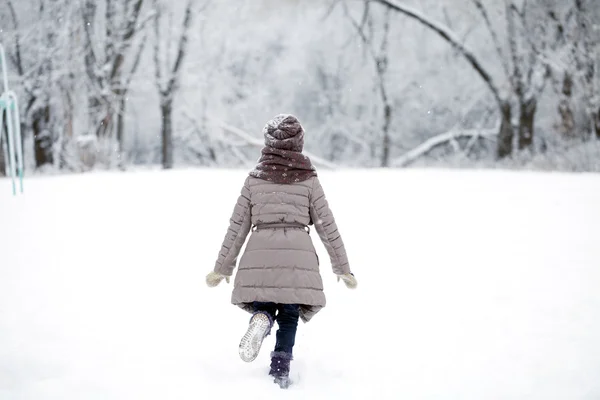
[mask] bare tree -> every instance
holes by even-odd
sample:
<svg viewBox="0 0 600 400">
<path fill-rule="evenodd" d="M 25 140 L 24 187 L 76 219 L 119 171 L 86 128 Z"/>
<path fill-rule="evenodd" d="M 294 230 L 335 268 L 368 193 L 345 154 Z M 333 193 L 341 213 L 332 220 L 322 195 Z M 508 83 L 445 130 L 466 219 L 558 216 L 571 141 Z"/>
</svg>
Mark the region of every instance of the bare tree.
<svg viewBox="0 0 600 400">
<path fill-rule="evenodd" d="M 381 100 L 383 110 L 382 135 L 382 142 L 381 167 L 388 167 L 390 163 L 390 150 L 391 146 L 390 129 L 392 118 L 392 107 L 387 88 L 386 79 L 389 63 L 389 53 L 388 55 L 390 26 L 391 9 L 386 7 L 384 11 L 382 32 L 382 36 L 379 43 L 376 42 L 374 35 L 365 29 L 365 26 L 372 23 L 370 20 L 372 17 L 369 11 L 369 2 L 365 2 L 361 21 L 355 20 L 350 13 L 346 4 L 347 3 L 343 3 L 345 14 L 356 30 L 374 64 L 377 78 L 377 85 Z"/>
<path fill-rule="evenodd" d="M 589 117 L 589 130 L 595 133 L 596 137 L 600 139 L 600 91 L 600 57 L 598 54 L 600 51 L 600 34 L 598 34 L 597 21 L 593 24 L 594 18 L 600 18 L 600 14 L 596 2 L 587 0 L 574 0 L 576 28 L 577 29 L 573 46 L 573 51 L 577 69 L 581 79 L 586 103 L 586 112 Z"/>
<path fill-rule="evenodd" d="M 173 152 L 173 105 L 174 97 L 179 87 L 179 81 L 181 72 L 181 68 L 187 51 L 188 37 L 189 31 L 192 24 L 192 7 L 195 0 L 188 0 L 184 13 L 184 18 L 180 34 L 177 40 L 177 50 L 175 60 L 172 66 L 168 63 L 170 43 L 173 38 L 169 36 L 165 37 L 166 43 L 166 49 L 161 48 L 161 42 L 163 37 L 161 33 L 161 20 L 165 18 L 164 11 L 158 0 L 154 0 L 154 31 L 155 35 L 154 50 L 154 57 L 156 84 L 158 90 L 160 101 L 160 107 L 162 119 L 161 133 L 162 145 L 162 162 L 163 168 L 168 169 L 172 168 L 174 163 Z M 169 19 L 170 24 L 173 19 Z"/>
<path fill-rule="evenodd" d="M 36 26 L 35 34 L 30 36 L 27 46 L 38 49 L 36 57 L 31 59 L 25 57 L 22 50 L 23 44 L 20 32 L 20 24 L 12 0 L 7 0 L 10 17 L 14 30 L 14 45 L 9 50 L 8 56 L 15 67 L 18 75 L 21 80 L 25 95 L 21 102 L 25 105 L 25 120 L 21 122 L 21 132 L 26 132 L 26 127 L 31 126 L 33 137 L 35 164 L 38 168 L 47 165 L 52 165 L 54 161 L 53 146 L 55 139 L 53 107 L 50 102 L 52 87 L 52 81 L 54 77 L 53 55 L 57 47 L 57 32 L 46 30 L 46 24 L 49 19 L 54 19 L 57 10 L 65 5 L 61 3 L 49 4 L 41 0 L 35 9 L 40 23 Z"/>
<path fill-rule="evenodd" d="M 90 85 L 89 112 L 93 132 L 100 138 L 113 138 L 116 131 L 120 163 L 123 163 L 124 118 L 127 95 L 132 77 L 135 73 L 139 65 L 145 42 L 146 35 L 140 40 L 136 50 L 131 54 L 130 50 L 137 35 L 142 31 L 145 24 L 148 20 L 140 20 L 144 0 L 104 0 L 105 15 L 101 15 L 97 12 L 98 6 L 98 0 L 85 0 L 81 7 L 84 35 L 85 51 L 84 61 Z M 126 71 L 126 62 L 128 58 L 132 59 L 131 65 Z"/>
<path fill-rule="evenodd" d="M 531 22 L 529 16 L 534 10 L 528 10 L 528 5 L 535 7 L 532 3 L 525 2 L 522 9 L 518 8 L 514 2 L 505 0 L 508 38 L 509 42 L 510 56 L 512 63 L 512 74 L 508 77 L 517 99 L 519 111 L 518 136 L 518 150 L 530 149 L 533 143 L 535 115 L 539 97 L 543 91 L 550 71 L 548 64 L 543 62 L 539 54 L 546 46 L 544 21 L 538 18 L 538 13 L 533 13 Z M 537 41 L 543 48 L 539 49 L 533 38 L 541 38 Z"/>
<path fill-rule="evenodd" d="M 411 8 L 392 0 L 372 0 L 386 6 L 393 10 L 412 18 L 434 31 L 455 48 L 470 64 L 483 80 L 491 92 L 498 106 L 501 120 L 498 136 L 497 154 L 498 158 L 503 158 L 512 154 L 513 146 L 514 130 L 512 124 L 512 111 L 510 94 L 501 91 L 496 81 L 491 73 L 484 67 L 482 63 L 472 50 L 465 45 L 457 36 L 456 34 L 442 24 L 434 21 Z"/>
<path fill-rule="evenodd" d="M 518 100 L 519 108 L 519 149 L 529 148 L 533 142 L 533 131 L 534 119 L 538 98 L 543 90 L 548 72 L 548 66 L 538 60 L 534 43 L 526 41 L 525 37 L 533 33 L 524 14 L 525 10 L 519 10 L 513 1 L 505 1 L 506 8 L 507 30 L 509 40 L 510 58 L 504 55 L 496 33 L 493 28 L 488 13 L 481 0 L 473 0 L 491 33 L 492 38 L 513 92 Z M 503 158 L 511 154 L 513 150 L 512 101 L 513 93 L 499 90 L 500 86 L 471 49 L 467 48 L 450 29 L 437 22 L 433 21 L 415 10 L 392 0 L 374 0 L 394 10 L 414 19 L 431 29 L 451 44 L 470 64 L 485 82 L 496 100 L 501 118 L 500 130 L 498 136 L 497 157 Z M 515 19 L 515 13 L 520 16 L 520 28 L 518 31 Z M 513 63 L 510 67 L 508 59 Z M 521 51 L 519 47 L 526 49 Z"/>
<path fill-rule="evenodd" d="M 564 71 L 563 73 L 561 89 L 560 100 L 558 106 L 558 112 L 561 119 L 561 123 L 559 129 L 562 135 L 567 138 L 571 138 L 576 136 L 576 126 L 572 103 L 573 85 L 573 78 L 570 72 Z"/>
<path fill-rule="evenodd" d="M 574 78 L 572 69 L 568 66 L 557 63 L 550 63 L 551 67 L 551 76 L 554 86 L 559 94 L 558 113 L 561 122 L 557 128 L 561 135 L 565 138 L 573 138 L 577 136 L 573 102 L 574 84 Z M 570 45 L 568 42 L 568 20 L 572 18 L 572 8 L 568 7 L 565 13 L 565 7 L 559 7 L 551 2 L 548 2 L 546 6 L 546 13 L 550 26 L 554 32 L 553 36 L 553 40 L 557 49 L 568 49 Z M 547 59 L 553 58 L 554 54 L 540 54 Z M 575 49 L 571 46 L 571 52 Z"/>
<path fill-rule="evenodd" d="M 555 1 L 547 0 L 542 3 L 546 19 L 552 29 L 552 45 L 545 49 L 540 49 L 539 54 L 551 67 L 554 84 L 559 95 L 558 113 L 561 121 L 558 128 L 561 134 L 566 138 L 587 138 L 592 134 L 600 139 L 600 99 L 598 95 L 600 91 L 600 31 L 594 28 L 594 21 L 600 20 L 600 10 L 592 6 L 593 2 L 586 0 Z M 583 126 L 578 125 L 576 114 L 584 114 Z M 583 109 L 579 110 L 581 104 Z"/>
</svg>

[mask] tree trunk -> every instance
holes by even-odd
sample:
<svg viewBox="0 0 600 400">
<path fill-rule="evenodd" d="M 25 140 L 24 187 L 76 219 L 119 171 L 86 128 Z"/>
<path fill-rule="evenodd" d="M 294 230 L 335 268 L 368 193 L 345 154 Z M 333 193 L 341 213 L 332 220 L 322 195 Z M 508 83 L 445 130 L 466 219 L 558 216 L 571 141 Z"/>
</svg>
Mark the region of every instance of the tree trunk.
<svg viewBox="0 0 600 400">
<path fill-rule="evenodd" d="M 193 0 L 188 0 L 186 7 L 182 30 L 178 42 L 178 47 L 176 59 L 173 66 L 168 66 L 165 71 L 169 71 L 166 80 L 163 77 L 163 70 L 161 66 L 160 57 L 161 52 L 160 47 L 161 38 L 160 29 L 160 21 L 161 15 L 159 2 L 155 0 L 154 3 L 156 13 L 154 19 L 154 27 L 155 35 L 154 57 L 156 84 L 160 97 L 160 103 L 162 118 L 162 161 L 164 169 L 169 169 L 173 167 L 174 161 L 173 155 L 172 110 L 173 99 L 179 87 L 179 77 L 182 65 L 185 57 L 188 40 L 188 32 L 191 25 L 193 12 L 192 11 Z M 167 37 L 167 42 L 172 38 Z"/>
<path fill-rule="evenodd" d="M 123 169 L 125 164 L 124 145 L 124 121 L 125 117 L 126 105 L 125 97 L 120 94 L 119 108 L 119 112 L 117 116 L 117 130 L 118 152 L 118 162 L 119 168 Z"/>
<path fill-rule="evenodd" d="M 530 149 L 532 148 L 534 132 L 535 113 L 537 106 L 537 101 L 535 98 L 531 98 L 526 100 L 520 104 L 519 131 L 518 146 L 519 150 Z"/>
<path fill-rule="evenodd" d="M 61 143 L 61 147 L 59 157 L 59 169 L 64 170 L 62 169 L 71 168 L 72 164 L 70 158 L 69 149 L 73 142 L 73 122 L 72 118 L 68 118 L 65 125 L 65 130 Z"/>
<path fill-rule="evenodd" d="M 161 103 L 162 125 L 162 163 L 164 169 L 171 169 L 173 166 L 173 148 L 172 125 L 172 101 L 165 101 Z"/>
<path fill-rule="evenodd" d="M 390 138 L 389 129 L 391 121 L 391 109 L 390 105 L 386 103 L 384 109 L 384 114 L 383 137 L 383 146 L 382 163 L 382 167 L 389 167 L 390 149 Z"/>
<path fill-rule="evenodd" d="M 559 128 L 561 135 L 566 138 L 571 138 L 575 137 L 575 123 L 574 116 L 571 104 L 572 98 L 572 94 L 573 80 L 571 74 L 566 71 L 563 79 L 562 92 L 558 107 L 558 111 L 561 118 L 561 124 Z"/>
<path fill-rule="evenodd" d="M 594 128 L 597 140 L 598 139 L 600 139 L 600 106 L 595 112 L 593 116 L 594 126 Z"/>
<path fill-rule="evenodd" d="M 513 142 L 514 132 L 511 121 L 512 116 L 511 107 L 510 103 L 507 101 L 502 103 L 501 110 L 501 123 L 500 130 L 498 135 L 497 150 L 497 158 L 502 159 L 511 155 L 513 148 Z"/>
<path fill-rule="evenodd" d="M 73 111 L 75 108 L 71 92 L 65 87 L 63 90 L 63 100 L 66 105 L 64 109 L 63 120 L 64 120 L 62 137 L 61 138 L 61 147 L 59 157 L 59 169 L 71 168 L 73 167 L 72 160 L 68 158 L 71 157 L 70 149 L 73 144 L 74 132 L 74 120 Z"/>
<path fill-rule="evenodd" d="M 53 164 L 53 148 L 52 150 L 53 143 L 50 122 L 50 107 L 47 103 L 45 106 L 38 109 L 32 114 L 32 125 L 34 137 L 34 148 L 36 167 L 37 169 L 47 164 Z"/>
<path fill-rule="evenodd" d="M 100 103 L 98 112 L 96 116 L 102 116 L 95 122 L 97 123 L 96 130 L 96 136 L 99 138 L 106 138 L 111 137 L 112 125 L 112 109 L 110 105 Z"/>
</svg>

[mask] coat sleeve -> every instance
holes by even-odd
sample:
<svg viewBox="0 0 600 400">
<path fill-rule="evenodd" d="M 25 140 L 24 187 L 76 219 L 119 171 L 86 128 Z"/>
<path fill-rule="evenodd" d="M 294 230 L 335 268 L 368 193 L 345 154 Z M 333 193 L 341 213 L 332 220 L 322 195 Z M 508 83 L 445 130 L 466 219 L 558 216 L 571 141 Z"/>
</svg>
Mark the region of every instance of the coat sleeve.
<svg viewBox="0 0 600 400">
<path fill-rule="evenodd" d="M 333 272 L 338 275 L 346 274 L 351 272 L 344 244 L 337 226 L 333 215 L 318 177 L 314 177 L 310 201 L 310 214 L 316 230 L 328 253 L 331 261 Z"/>
<path fill-rule="evenodd" d="M 223 275 L 231 276 L 236 265 L 237 258 L 251 228 L 251 208 L 250 199 L 249 178 L 247 178 L 235 205 L 230 221 L 229 226 L 221 247 L 217 260 L 215 264 L 214 271 Z"/>
</svg>

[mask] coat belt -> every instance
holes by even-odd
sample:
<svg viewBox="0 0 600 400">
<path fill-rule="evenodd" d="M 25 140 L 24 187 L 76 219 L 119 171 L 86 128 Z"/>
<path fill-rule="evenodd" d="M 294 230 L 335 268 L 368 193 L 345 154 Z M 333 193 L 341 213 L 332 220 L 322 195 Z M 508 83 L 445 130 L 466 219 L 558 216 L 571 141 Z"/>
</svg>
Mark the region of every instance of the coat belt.
<svg viewBox="0 0 600 400">
<path fill-rule="evenodd" d="M 254 231 L 264 229 L 303 229 L 310 233 L 310 229 L 307 225 L 299 223 L 287 223 L 265 223 L 254 225 L 251 230 Z"/>
</svg>

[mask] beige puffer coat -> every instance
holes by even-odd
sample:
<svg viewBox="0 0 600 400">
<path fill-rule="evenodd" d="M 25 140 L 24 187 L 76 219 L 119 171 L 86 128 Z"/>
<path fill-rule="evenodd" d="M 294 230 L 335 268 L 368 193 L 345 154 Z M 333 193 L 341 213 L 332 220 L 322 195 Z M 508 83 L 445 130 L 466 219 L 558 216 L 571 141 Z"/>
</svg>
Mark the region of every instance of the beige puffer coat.
<svg viewBox="0 0 600 400">
<path fill-rule="evenodd" d="M 213 271 L 228 276 L 232 275 L 239 254 L 248 234 L 253 230 L 240 261 L 232 295 L 232 303 L 251 313 L 253 301 L 264 301 L 288 304 L 300 304 L 300 317 L 306 323 L 326 304 L 319 267 L 319 261 L 309 233 L 308 225 L 313 224 L 329 255 L 334 273 L 340 275 L 350 272 L 346 250 L 318 177 L 291 184 L 278 184 L 252 177 L 247 177 L 230 220 L 230 224 Z"/>
</svg>

